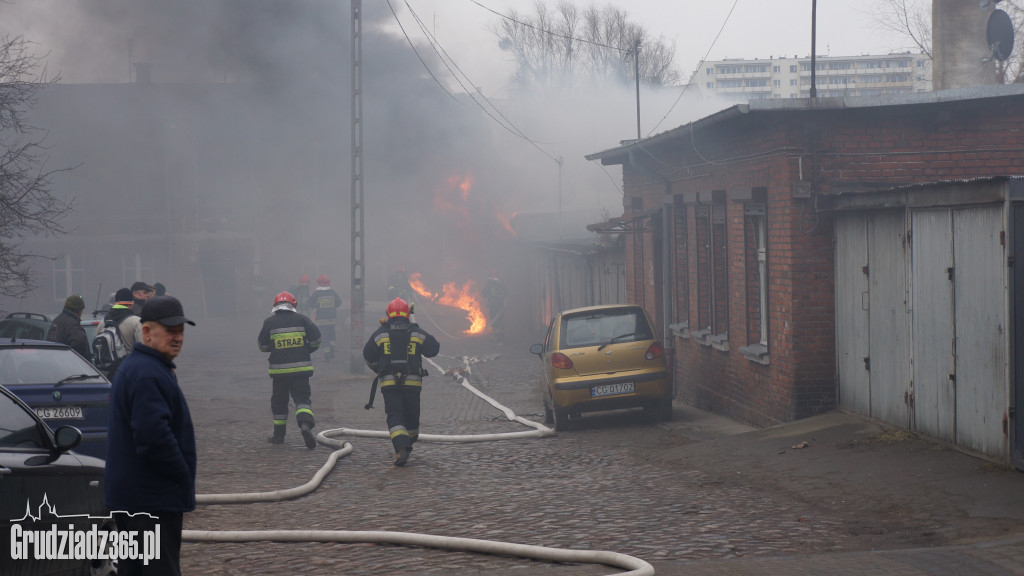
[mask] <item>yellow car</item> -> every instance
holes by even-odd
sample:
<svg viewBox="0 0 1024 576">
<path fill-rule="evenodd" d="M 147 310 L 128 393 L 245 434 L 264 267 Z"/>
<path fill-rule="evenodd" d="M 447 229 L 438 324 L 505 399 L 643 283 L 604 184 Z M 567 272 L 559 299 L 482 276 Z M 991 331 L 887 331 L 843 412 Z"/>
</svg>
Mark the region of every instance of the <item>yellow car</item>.
<svg viewBox="0 0 1024 576">
<path fill-rule="evenodd" d="M 672 419 L 672 386 L 664 349 L 651 321 L 642 307 L 635 305 L 606 305 L 566 310 L 556 315 L 550 323 L 544 344 L 534 344 L 529 350 L 540 358 L 542 366 L 540 381 L 546 423 L 554 425 L 556 430 L 566 430 L 569 417 L 578 418 L 583 412 L 642 407 L 657 419 L 667 421 Z"/>
</svg>

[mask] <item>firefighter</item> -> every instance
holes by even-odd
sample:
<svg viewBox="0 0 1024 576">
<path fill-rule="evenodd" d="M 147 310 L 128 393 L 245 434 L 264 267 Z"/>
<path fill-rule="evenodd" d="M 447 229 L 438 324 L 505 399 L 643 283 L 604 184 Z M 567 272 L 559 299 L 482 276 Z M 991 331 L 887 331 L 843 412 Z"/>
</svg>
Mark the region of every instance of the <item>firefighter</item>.
<svg viewBox="0 0 1024 576">
<path fill-rule="evenodd" d="M 325 354 L 325 360 L 333 359 L 335 352 L 335 327 L 337 316 L 337 310 L 341 305 L 341 297 L 330 287 L 330 280 L 327 275 L 322 274 L 318 277 L 316 289 L 306 302 L 306 309 L 310 310 L 327 346 Z"/>
<path fill-rule="evenodd" d="M 395 453 L 394 466 L 404 466 L 407 462 L 413 446 L 418 437 L 420 414 L 420 396 L 423 378 L 428 373 L 423 369 L 422 356 L 433 357 L 437 355 L 440 347 L 439 342 L 411 319 L 409 303 L 400 298 L 394 298 L 386 308 L 387 318 L 371 336 L 364 346 L 363 355 L 367 364 L 378 376 L 382 395 L 384 399 L 389 433 Z"/>
<path fill-rule="evenodd" d="M 258 338 L 259 349 L 263 352 L 269 352 L 269 373 L 272 379 L 271 407 L 274 429 L 267 441 L 274 444 L 283 444 L 288 418 L 289 394 L 296 407 L 295 418 L 307 448 L 313 449 L 317 446 L 312 430 L 316 423 L 311 407 L 311 390 L 309 381 L 314 369 L 309 355 L 321 345 L 321 334 L 316 325 L 307 317 L 296 311 L 296 300 L 290 292 L 281 292 L 275 298 L 271 316 L 265 320 Z"/>
<path fill-rule="evenodd" d="M 299 305 L 297 309 L 300 313 L 305 312 L 305 307 L 310 295 L 310 277 L 304 274 L 300 277 L 298 286 L 294 287 L 291 291 Z"/>
</svg>

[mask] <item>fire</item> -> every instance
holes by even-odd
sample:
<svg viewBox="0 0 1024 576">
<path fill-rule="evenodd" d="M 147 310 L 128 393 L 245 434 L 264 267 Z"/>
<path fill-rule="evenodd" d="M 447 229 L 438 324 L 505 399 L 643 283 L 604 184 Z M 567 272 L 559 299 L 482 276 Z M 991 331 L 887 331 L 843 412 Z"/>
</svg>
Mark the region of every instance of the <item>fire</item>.
<svg viewBox="0 0 1024 576">
<path fill-rule="evenodd" d="M 447 306 L 458 308 L 466 311 L 471 326 L 462 332 L 471 335 L 482 334 L 487 327 L 486 317 L 483 311 L 480 297 L 472 280 L 468 280 L 460 286 L 453 282 L 444 284 L 440 294 L 429 291 L 422 282 L 420 273 L 414 273 L 409 276 L 409 284 L 417 293 L 431 301 Z"/>
<path fill-rule="evenodd" d="M 460 218 L 470 219 L 471 215 L 468 207 L 468 202 L 473 184 L 473 177 L 470 172 L 462 176 L 452 176 L 446 179 L 446 187 L 436 190 L 434 197 L 434 208 L 443 213 L 454 213 Z"/>
<path fill-rule="evenodd" d="M 498 212 L 496 218 L 506 231 L 513 237 L 517 236 L 517 232 L 514 226 L 514 222 L 519 213 L 514 211 L 510 216 L 506 216 L 505 214 Z"/>
</svg>

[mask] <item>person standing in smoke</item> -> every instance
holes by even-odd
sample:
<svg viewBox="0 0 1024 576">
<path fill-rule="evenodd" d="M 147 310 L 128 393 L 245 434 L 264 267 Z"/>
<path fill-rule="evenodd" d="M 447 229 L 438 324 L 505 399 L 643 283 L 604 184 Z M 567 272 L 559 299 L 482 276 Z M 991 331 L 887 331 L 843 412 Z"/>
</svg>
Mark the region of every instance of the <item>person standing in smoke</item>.
<svg viewBox="0 0 1024 576">
<path fill-rule="evenodd" d="M 411 309 L 408 303 L 400 298 L 394 298 L 386 309 L 387 317 L 364 345 L 363 354 L 365 362 L 378 376 L 387 416 L 387 425 L 395 453 L 394 466 L 403 466 L 407 463 L 414 444 L 418 438 L 420 414 L 420 398 L 423 377 L 428 374 L 423 368 L 422 357 L 435 357 L 440 349 L 439 341 L 410 319 Z"/>
<path fill-rule="evenodd" d="M 314 449 L 317 445 L 311 429 L 316 425 L 311 405 L 311 388 L 309 382 L 314 370 L 310 354 L 321 345 L 321 332 L 310 319 L 296 311 L 296 300 L 290 292 L 281 292 L 275 297 L 272 316 L 266 318 L 258 337 L 258 344 L 261 352 L 269 352 L 269 373 L 272 379 L 271 407 L 274 429 L 267 441 L 274 444 L 283 444 L 288 420 L 289 394 L 296 405 L 295 417 L 307 448 Z"/>
<path fill-rule="evenodd" d="M 505 286 L 497 277 L 496 271 L 492 270 L 482 291 L 482 295 L 486 301 L 488 312 L 487 321 L 493 332 L 495 334 L 500 336 L 503 326 L 503 312 L 504 302 L 507 295 L 507 290 Z"/>
<path fill-rule="evenodd" d="M 329 361 L 335 356 L 335 346 L 337 310 L 341 305 L 341 297 L 331 288 L 329 276 L 322 274 L 318 277 L 316 289 L 306 302 L 306 308 L 310 310 L 327 346 L 324 358 Z"/>
<path fill-rule="evenodd" d="M 290 290 L 298 303 L 298 307 L 297 308 L 300 313 L 306 313 L 305 309 L 310 295 L 310 278 L 307 274 L 300 275 L 299 284 Z"/>
</svg>

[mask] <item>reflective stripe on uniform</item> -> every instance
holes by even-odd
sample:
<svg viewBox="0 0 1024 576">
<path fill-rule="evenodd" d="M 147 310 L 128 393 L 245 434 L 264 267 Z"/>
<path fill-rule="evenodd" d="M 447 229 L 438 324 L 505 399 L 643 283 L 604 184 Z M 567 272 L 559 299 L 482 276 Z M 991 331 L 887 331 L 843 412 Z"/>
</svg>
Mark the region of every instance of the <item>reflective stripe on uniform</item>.
<svg viewBox="0 0 1024 576">
<path fill-rule="evenodd" d="M 301 405 L 296 407 L 295 415 L 298 415 L 302 413 L 308 413 L 311 417 L 314 416 L 310 406 L 306 405 Z"/>
<path fill-rule="evenodd" d="M 390 438 L 393 439 L 399 436 L 409 436 L 408 432 L 404 426 L 399 425 L 389 429 L 390 434 Z"/>
<path fill-rule="evenodd" d="M 306 372 L 312 372 L 314 368 L 310 360 L 295 362 L 290 363 L 270 364 L 269 375 Z"/>
<path fill-rule="evenodd" d="M 390 386 L 394 386 L 398 384 L 396 377 L 393 375 L 388 374 L 380 376 L 379 384 L 381 387 Z M 405 377 L 403 384 L 409 386 L 422 386 L 422 377 L 418 375 L 409 375 Z"/>
</svg>

